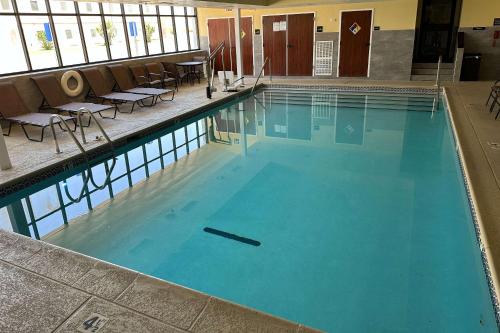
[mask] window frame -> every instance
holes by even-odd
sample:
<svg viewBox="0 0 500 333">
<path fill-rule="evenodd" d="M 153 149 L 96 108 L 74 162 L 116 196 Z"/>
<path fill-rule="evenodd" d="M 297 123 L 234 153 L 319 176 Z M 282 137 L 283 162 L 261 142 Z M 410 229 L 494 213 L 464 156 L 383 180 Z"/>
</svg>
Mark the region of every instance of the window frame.
<svg viewBox="0 0 500 333">
<path fill-rule="evenodd" d="M 139 5 L 139 14 L 126 14 L 124 4 L 120 3 L 120 14 L 105 14 L 103 10 L 103 2 L 98 2 L 99 13 L 80 13 L 80 9 L 77 1 L 68 1 L 73 5 L 74 13 L 58 13 L 57 9 L 53 14 L 49 0 L 37 0 L 45 3 L 47 13 L 29 12 L 20 12 L 16 0 L 11 0 L 12 12 L 0 12 L 0 16 L 9 16 L 15 18 L 25 59 L 27 70 L 3 73 L 0 73 L 0 77 L 67 68 L 82 66 L 92 64 L 99 64 L 130 59 L 138 59 L 168 54 L 185 53 L 200 50 L 199 26 L 197 8 L 193 7 L 193 15 L 187 15 L 187 8 L 183 6 L 184 15 L 174 15 L 173 6 L 170 6 L 170 14 L 161 14 L 159 5 L 155 5 L 156 13 L 144 13 L 142 4 Z M 87 16 L 100 17 L 102 26 L 105 27 L 105 17 L 120 17 L 123 23 L 123 28 L 127 50 L 127 57 L 112 59 L 108 37 L 107 30 L 104 29 L 104 37 L 108 60 L 89 61 L 88 50 L 81 18 Z M 57 61 L 58 66 L 37 69 L 33 69 L 32 63 L 29 52 L 21 21 L 21 17 L 30 16 L 41 16 L 39 15 L 47 16 L 52 34 Z M 54 22 L 53 16 L 67 16 L 76 17 L 79 32 L 80 40 L 83 50 L 84 62 L 70 65 L 63 65 L 62 57 Z M 142 26 L 142 30 L 145 55 L 132 57 L 131 53 L 128 28 L 126 19 L 131 16 L 140 17 L 140 23 Z M 151 54 L 147 43 L 145 23 L 145 17 L 156 17 L 158 31 L 160 42 L 161 52 Z M 170 17 L 173 25 L 174 38 L 175 44 L 175 50 L 167 52 L 165 50 L 161 20 L 162 17 Z M 188 49 L 183 51 L 178 51 L 178 38 L 175 23 L 175 17 L 183 17 L 186 25 L 186 37 L 188 45 Z M 198 48 L 192 48 L 189 33 L 188 18 L 193 17 L 196 19 L 196 37 L 198 41 Z"/>
</svg>

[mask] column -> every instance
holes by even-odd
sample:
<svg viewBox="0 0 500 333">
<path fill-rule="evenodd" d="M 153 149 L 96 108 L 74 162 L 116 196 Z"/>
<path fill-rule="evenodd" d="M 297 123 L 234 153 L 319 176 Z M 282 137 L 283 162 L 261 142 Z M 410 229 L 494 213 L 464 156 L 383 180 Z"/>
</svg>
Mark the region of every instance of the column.
<svg viewBox="0 0 500 333">
<path fill-rule="evenodd" d="M 237 79 L 241 79 L 240 85 L 244 84 L 242 77 L 243 79 L 243 71 L 241 41 L 241 9 L 236 7 L 234 11 L 235 15 L 235 43 L 236 53 L 237 75 Z"/>
</svg>

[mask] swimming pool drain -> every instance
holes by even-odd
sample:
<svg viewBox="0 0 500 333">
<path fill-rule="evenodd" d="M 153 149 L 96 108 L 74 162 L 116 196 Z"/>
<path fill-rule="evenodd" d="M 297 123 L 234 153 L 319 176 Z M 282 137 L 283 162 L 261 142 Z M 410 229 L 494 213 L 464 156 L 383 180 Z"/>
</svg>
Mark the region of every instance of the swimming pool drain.
<svg viewBox="0 0 500 333">
<path fill-rule="evenodd" d="M 203 230 L 208 233 L 213 234 L 219 236 L 237 241 L 254 246 L 259 246 L 262 244 L 258 241 L 254 240 L 244 237 L 239 236 L 234 234 L 219 230 L 207 227 L 206 226 Z"/>
</svg>

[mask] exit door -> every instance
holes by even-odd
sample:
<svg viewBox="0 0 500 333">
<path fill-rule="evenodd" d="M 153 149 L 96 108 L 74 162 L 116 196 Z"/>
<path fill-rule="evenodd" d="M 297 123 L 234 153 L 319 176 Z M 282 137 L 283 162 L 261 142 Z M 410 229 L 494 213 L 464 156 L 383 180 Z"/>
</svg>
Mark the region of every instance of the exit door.
<svg viewBox="0 0 500 333">
<path fill-rule="evenodd" d="M 340 77 L 364 77 L 368 76 L 369 59 L 370 51 L 371 36 L 372 10 L 366 11 L 353 11 L 341 12 L 341 23 L 340 42 L 339 59 L 338 72 Z"/>
</svg>

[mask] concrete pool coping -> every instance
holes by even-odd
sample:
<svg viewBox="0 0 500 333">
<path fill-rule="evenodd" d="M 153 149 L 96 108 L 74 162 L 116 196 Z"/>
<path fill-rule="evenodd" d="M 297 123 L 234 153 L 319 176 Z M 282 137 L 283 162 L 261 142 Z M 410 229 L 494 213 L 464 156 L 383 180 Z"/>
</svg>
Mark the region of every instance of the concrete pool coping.
<svg viewBox="0 0 500 333">
<path fill-rule="evenodd" d="M 469 90 L 467 85 L 456 84 L 444 84 L 450 112 L 455 129 L 456 138 L 460 145 L 461 156 L 464 163 L 464 171 L 470 183 L 471 198 L 477 211 L 478 222 L 480 230 L 479 236 L 482 243 L 481 250 L 490 266 L 490 286 L 495 294 L 496 309 L 498 318 L 498 268 L 500 268 L 500 248 L 498 224 L 500 220 L 500 207 L 497 203 L 500 198 L 500 188 L 498 184 L 500 168 L 491 162 L 492 157 L 485 152 L 485 140 L 478 135 L 474 129 L 476 119 L 471 118 L 469 113 L 485 107 L 467 99 L 461 89 Z M 348 86 L 401 88 L 415 88 L 434 89 L 433 83 L 411 82 L 387 82 L 344 80 L 340 81 L 322 80 L 301 80 L 279 79 L 273 80 L 272 85 L 281 84 L 307 86 L 335 86 L 340 88 Z M 201 103 L 195 100 L 196 107 L 176 109 L 174 116 L 168 120 L 169 126 L 175 123 L 174 118 L 182 120 L 203 112 L 216 104 L 222 104 L 232 99 L 235 95 L 218 93 L 210 103 Z M 147 131 L 159 123 L 166 124 L 165 119 L 161 117 L 156 117 L 157 124 L 149 123 L 135 131 L 123 132 L 111 137 L 115 139 L 122 139 L 130 136 L 134 138 L 139 131 Z M 76 155 L 67 145 L 62 148 L 68 151 L 66 158 L 70 160 Z M 489 82 L 476 87 L 478 95 L 489 87 Z M 23 176 L 11 178 L 17 180 L 32 176 L 31 172 L 24 172 Z M 9 182 L 3 182 L 4 178 L 0 176 L 0 188 Z M 251 88 L 251 83 L 246 89 L 238 94 L 243 94 Z M 99 142 L 91 144 L 93 149 L 99 146 Z M 13 265 L 0 257 L 0 263 L 4 262 Z M 52 141 L 50 142 L 50 151 L 53 155 Z M 198 97 L 205 93 L 203 89 L 202 94 L 198 91 Z M 82 306 L 90 302 L 90 297 Z M 59 248 L 61 252 L 70 251 Z M 500 135 L 494 140 L 500 140 Z M 263 84 L 270 84 L 267 80 Z M 73 253 L 76 257 L 80 254 Z M 298 325 L 297 332 L 301 329 Z M 15 265 L 16 269 L 20 268 Z"/>
</svg>

